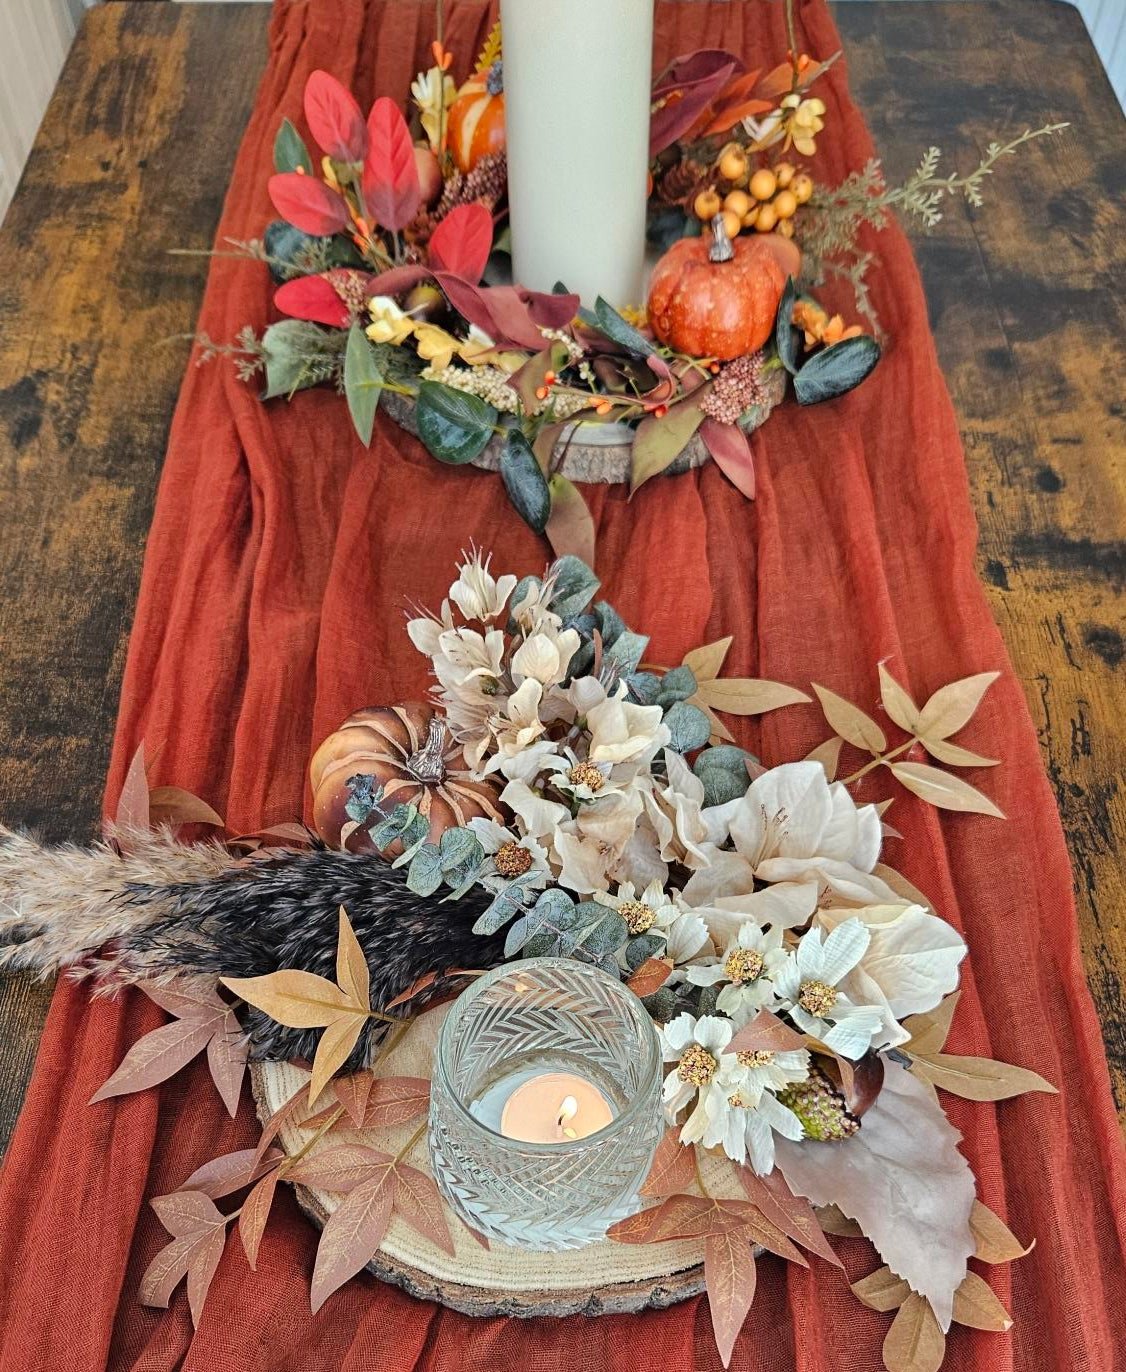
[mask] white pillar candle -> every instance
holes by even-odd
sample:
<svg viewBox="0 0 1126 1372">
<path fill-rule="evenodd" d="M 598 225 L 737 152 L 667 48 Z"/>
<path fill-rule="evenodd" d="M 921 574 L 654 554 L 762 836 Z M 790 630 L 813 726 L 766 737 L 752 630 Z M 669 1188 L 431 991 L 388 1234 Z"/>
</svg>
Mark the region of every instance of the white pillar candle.
<svg viewBox="0 0 1126 1372">
<path fill-rule="evenodd" d="M 515 281 L 530 289 L 549 291 L 560 281 L 590 305 L 600 294 L 618 308 L 643 302 L 653 15 L 653 0 L 501 0 L 509 196 Z"/>
</svg>

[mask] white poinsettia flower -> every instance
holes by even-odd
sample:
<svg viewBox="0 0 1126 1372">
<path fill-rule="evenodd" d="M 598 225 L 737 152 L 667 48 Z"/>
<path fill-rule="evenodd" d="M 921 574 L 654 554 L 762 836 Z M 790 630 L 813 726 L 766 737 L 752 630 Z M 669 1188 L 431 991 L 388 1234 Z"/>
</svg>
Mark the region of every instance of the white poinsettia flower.
<svg viewBox="0 0 1126 1372">
<path fill-rule="evenodd" d="M 492 555 L 482 558 L 479 551 L 475 550 L 465 563 L 459 564 L 459 578 L 450 588 L 449 596 L 467 620 L 490 621 L 500 615 L 517 583 L 518 578 L 510 573 L 494 579 L 489 570 Z"/>
<path fill-rule="evenodd" d="M 856 918 L 848 918 L 827 934 L 819 928 L 813 928 L 800 939 L 797 949 L 773 975 L 774 990 L 799 1028 L 842 1056 L 854 1060 L 859 1059 L 875 1042 L 876 1047 L 888 1046 L 907 1038 L 881 1004 L 856 1004 L 838 986 L 860 962 L 870 942 L 870 931 Z"/>
<path fill-rule="evenodd" d="M 803 1127 L 795 1114 L 785 1106 L 769 1091 L 762 1091 L 755 1100 L 737 1084 L 726 1080 L 723 1071 L 696 1113 L 705 1116 L 698 1136 L 705 1147 L 721 1146 L 728 1157 L 739 1164 L 747 1163 L 757 1175 L 767 1175 L 773 1170 L 775 1162 L 774 1132 L 797 1142 L 803 1137 Z"/>
<path fill-rule="evenodd" d="M 511 810 L 518 820 L 522 831 L 537 839 L 550 839 L 562 824 L 571 819 L 570 810 L 564 805 L 548 800 L 522 780 L 513 780 L 508 782 L 501 794 L 501 802 Z"/>
<path fill-rule="evenodd" d="M 716 1002 L 716 1008 L 729 1016 L 740 1026 L 749 1021 L 759 1009 L 770 1006 L 776 998 L 771 978 L 786 963 L 787 955 L 782 946 L 782 928 L 765 931 L 748 921 L 741 925 L 735 938 L 727 946 L 718 961 L 710 965 L 690 968 L 687 974 L 688 981 L 696 985 L 723 985 Z"/>
<path fill-rule="evenodd" d="M 591 761 L 612 763 L 631 762 L 641 766 L 647 763 L 668 743 L 670 735 L 660 707 L 639 705 L 624 699 L 625 687 L 623 682 L 618 694 L 609 697 L 586 712 L 586 725 L 590 735 L 588 755 Z"/>
<path fill-rule="evenodd" d="M 440 651 L 440 637 L 442 633 L 453 629 L 452 610 L 448 599 L 443 601 L 439 617 L 427 612 L 407 620 L 407 633 L 413 645 L 422 653 L 433 659 Z"/>
<path fill-rule="evenodd" d="M 608 692 L 603 682 L 592 676 L 573 678 L 568 687 L 568 696 L 576 712 L 581 716 L 585 716 L 590 710 L 603 703 L 608 698 Z"/>
<path fill-rule="evenodd" d="M 677 1064 L 666 1076 L 662 1093 L 666 1117 L 674 1124 L 682 1109 L 695 1099 L 697 1104 L 680 1132 L 680 1141 L 685 1144 L 699 1141 L 708 1123 L 705 1104 L 712 1092 L 723 1089 L 718 1080 L 720 1060 L 734 1032 L 732 1021 L 719 1016 L 705 1016 L 698 1019 L 688 1013 L 681 1013 L 660 1031 L 664 1061 Z"/>
<path fill-rule="evenodd" d="M 686 905 L 695 909 L 706 924 L 716 946 L 723 946 L 736 938 L 742 925 L 749 920 L 761 928 L 783 930 L 795 928 L 806 923 L 817 907 L 819 887 L 815 880 L 780 884 L 754 889 L 754 877 L 739 854 L 720 851 L 711 855 L 708 865 L 693 873 L 680 895 Z"/>
<path fill-rule="evenodd" d="M 466 826 L 479 841 L 486 856 L 492 860 L 492 872 L 487 872 L 480 880 L 487 889 L 495 890 L 518 877 L 528 889 L 542 889 L 552 880 L 547 852 L 533 836 L 518 834 L 496 821 L 476 816 Z"/>
<path fill-rule="evenodd" d="M 968 951 L 965 942 L 952 926 L 920 905 L 899 903 L 844 910 L 819 910 L 814 925 L 830 931 L 848 917 L 857 919 L 869 930 L 870 942 L 858 964 L 842 979 L 841 988 L 853 1001 L 885 1005 L 894 1020 L 931 1010 L 958 985 L 960 964 Z"/>
<path fill-rule="evenodd" d="M 558 633 L 541 629 L 525 639 L 514 654 L 511 663 L 513 679 L 517 684 L 528 678 L 534 679 L 546 687 L 562 681 L 566 674 L 569 663 L 580 645 L 580 636 L 576 630 L 568 629 Z"/>
<path fill-rule="evenodd" d="M 878 860 L 882 835 L 879 815 L 875 805 L 857 806 L 842 783 L 829 783 L 820 763 L 803 761 L 772 768 L 752 782 L 731 820 L 730 833 L 736 849 L 756 869 L 770 857 L 839 860 L 868 873 Z"/>
</svg>

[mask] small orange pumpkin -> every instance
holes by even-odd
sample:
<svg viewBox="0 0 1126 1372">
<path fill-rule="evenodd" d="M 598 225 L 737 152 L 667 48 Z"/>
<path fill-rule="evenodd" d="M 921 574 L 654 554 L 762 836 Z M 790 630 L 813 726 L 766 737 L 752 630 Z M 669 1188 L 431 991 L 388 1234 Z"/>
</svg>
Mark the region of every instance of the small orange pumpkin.
<svg viewBox="0 0 1126 1372">
<path fill-rule="evenodd" d="M 729 360 L 760 349 L 770 336 L 786 279 L 774 252 L 757 236 L 729 240 L 720 214 L 713 221 L 713 241 L 696 238 L 679 240 L 671 246 L 655 267 L 649 288 L 648 317 L 653 332 L 662 343 L 691 356 Z"/>
<path fill-rule="evenodd" d="M 446 829 L 466 824 L 470 818 L 480 816 L 504 822 L 499 800 L 500 785 L 491 779 L 475 780 L 465 771 L 461 746 L 454 740 L 443 718 L 426 704 L 413 703 L 388 707 L 368 707 L 353 714 L 319 746 L 310 765 L 314 828 L 330 846 L 339 847 L 342 830 L 349 821 L 345 808 L 351 794 L 350 779 L 357 775 L 373 775 L 385 791 L 380 810 L 388 814 L 400 803 L 413 803 L 429 823 L 429 839 L 435 842 Z M 345 845 L 351 852 L 378 852 L 365 828 L 352 831 Z M 390 858 L 402 849 L 398 842 L 383 853 Z"/>
<path fill-rule="evenodd" d="M 503 91 L 503 63 L 498 59 L 487 70 L 472 77 L 462 86 L 448 113 L 448 144 L 456 165 L 462 173 L 468 173 L 483 157 L 503 151 L 505 144 L 505 103 Z"/>
</svg>

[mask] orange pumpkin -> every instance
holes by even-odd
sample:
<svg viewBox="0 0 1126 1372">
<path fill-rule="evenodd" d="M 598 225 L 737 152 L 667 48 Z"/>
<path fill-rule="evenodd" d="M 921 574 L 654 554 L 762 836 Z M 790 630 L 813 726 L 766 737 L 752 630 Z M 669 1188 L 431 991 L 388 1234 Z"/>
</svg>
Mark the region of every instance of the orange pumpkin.
<svg viewBox="0 0 1126 1372">
<path fill-rule="evenodd" d="M 700 238 L 682 239 L 672 245 L 655 267 L 649 288 L 648 317 L 653 332 L 662 343 L 691 356 L 729 360 L 760 349 L 770 336 L 786 279 L 774 253 L 759 236 L 728 239 L 721 216 L 715 217 L 712 242 Z"/>
<path fill-rule="evenodd" d="M 463 825 L 476 816 L 503 821 L 499 798 L 500 785 L 491 779 L 475 781 L 464 769 L 462 748 L 453 738 L 444 720 L 429 705 L 413 703 L 388 707 L 370 707 L 352 714 L 317 750 L 310 765 L 314 828 L 330 846 L 339 847 L 342 830 L 349 821 L 345 808 L 351 794 L 350 779 L 357 775 L 372 775 L 383 787 L 382 813 L 389 813 L 400 803 L 413 803 L 429 823 L 429 838 L 435 842 L 447 828 Z M 353 830 L 345 845 L 351 852 L 378 852 L 365 829 Z M 393 858 L 402 847 L 396 842 L 383 855 Z"/>
<path fill-rule="evenodd" d="M 470 78 L 461 88 L 448 113 L 448 145 L 458 169 L 467 174 L 485 156 L 503 151 L 505 144 L 505 107 L 502 63 L 498 59 L 489 69 Z"/>
</svg>

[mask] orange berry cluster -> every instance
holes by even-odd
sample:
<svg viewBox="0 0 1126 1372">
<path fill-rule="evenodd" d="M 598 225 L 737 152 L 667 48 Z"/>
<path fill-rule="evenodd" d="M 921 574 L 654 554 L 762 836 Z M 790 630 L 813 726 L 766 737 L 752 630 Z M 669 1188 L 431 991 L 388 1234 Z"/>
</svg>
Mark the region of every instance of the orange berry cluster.
<svg viewBox="0 0 1126 1372">
<path fill-rule="evenodd" d="M 715 216 L 722 214 L 727 237 L 734 238 L 745 229 L 762 233 L 776 231 L 788 238 L 794 237 L 794 218 L 800 206 L 809 201 L 815 185 L 808 173 L 800 172 L 790 163 L 782 162 L 771 168 L 751 169 L 745 152 L 735 144 L 722 153 L 715 166 L 721 182 L 731 186 L 723 195 L 714 185 L 700 192 L 693 203 L 694 214 L 708 226 Z"/>
</svg>

